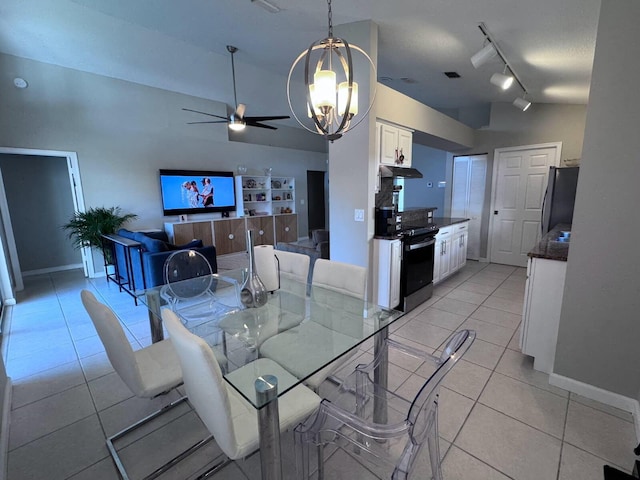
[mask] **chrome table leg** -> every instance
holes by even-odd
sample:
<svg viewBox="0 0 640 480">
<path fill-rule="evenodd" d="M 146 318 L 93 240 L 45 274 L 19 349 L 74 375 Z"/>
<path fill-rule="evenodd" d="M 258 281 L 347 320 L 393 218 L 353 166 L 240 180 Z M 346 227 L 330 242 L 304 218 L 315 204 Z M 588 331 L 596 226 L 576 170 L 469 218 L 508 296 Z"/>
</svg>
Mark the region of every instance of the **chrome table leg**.
<svg viewBox="0 0 640 480">
<path fill-rule="evenodd" d="M 277 396 L 277 378 L 272 375 L 265 375 L 256 379 L 255 384 L 256 396 L 258 404 L 263 406 L 258 409 L 258 420 L 259 438 L 262 480 L 281 480 L 282 476 L 282 468 L 280 435 L 278 401 Z"/>
</svg>

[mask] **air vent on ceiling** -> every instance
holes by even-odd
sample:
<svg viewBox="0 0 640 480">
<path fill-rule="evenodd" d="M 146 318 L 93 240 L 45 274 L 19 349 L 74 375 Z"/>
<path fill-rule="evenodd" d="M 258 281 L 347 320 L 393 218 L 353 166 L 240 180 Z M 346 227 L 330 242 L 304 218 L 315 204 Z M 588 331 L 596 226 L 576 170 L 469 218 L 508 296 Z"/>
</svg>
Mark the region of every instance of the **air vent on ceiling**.
<svg viewBox="0 0 640 480">
<path fill-rule="evenodd" d="M 379 79 L 380 81 L 384 81 L 385 82 L 393 80 L 391 77 L 385 76 L 380 76 Z"/>
<path fill-rule="evenodd" d="M 459 78 L 461 77 L 458 73 L 453 71 L 448 71 L 450 72 L 444 72 L 445 75 L 449 78 Z"/>
</svg>

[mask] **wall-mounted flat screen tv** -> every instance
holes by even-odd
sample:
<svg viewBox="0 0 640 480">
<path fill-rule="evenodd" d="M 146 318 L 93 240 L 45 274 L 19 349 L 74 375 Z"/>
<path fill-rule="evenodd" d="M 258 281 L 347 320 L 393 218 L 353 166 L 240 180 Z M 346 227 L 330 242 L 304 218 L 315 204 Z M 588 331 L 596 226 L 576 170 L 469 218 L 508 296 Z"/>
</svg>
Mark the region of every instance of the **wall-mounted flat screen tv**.
<svg viewBox="0 0 640 480">
<path fill-rule="evenodd" d="M 233 172 L 194 170 L 160 170 L 160 180 L 163 210 L 165 215 L 188 214 L 216 212 L 227 212 L 236 210 L 235 195 L 235 185 Z"/>
</svg>

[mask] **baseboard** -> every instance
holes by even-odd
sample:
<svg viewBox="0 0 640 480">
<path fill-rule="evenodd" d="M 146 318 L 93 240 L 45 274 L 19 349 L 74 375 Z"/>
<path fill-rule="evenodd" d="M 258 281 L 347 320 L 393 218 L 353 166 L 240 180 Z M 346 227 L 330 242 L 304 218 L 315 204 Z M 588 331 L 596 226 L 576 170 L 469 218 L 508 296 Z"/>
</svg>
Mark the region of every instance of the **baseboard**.
<svg viewBox="0 0 640 480">
<path fill-rule="evenodd" d="M 71 270 L 78 269 L 82 269 L 84 264 L 80 263 L 78 264 L 72 264 L 41 269 L 26 271 L 22 272 L 22 276 L 25 277 L 56 272 L 61 271 Z"/>
<path fill-rule="evenodd" d="M 490 260 L 489 259 L 484 257 L 480 257 L 478 260 L 479 263 L 490 263 Z"/>
<path fill-rule="evenodd" d="M 7 477 L 7 461 L 9 438 L 10 414 L 11 409 L 12 387 L 12 382 L 10 377 L 7 377 L 5 388 L 4 390 L 5 394 L 2 400 L 2 413 L 0 433 L 0 480 L 5 480 Z"/>
<path fill-rule="evenodd" d="M 569 391 L 599 402 L 631 413 L 633 418 L 636 434 L 636 440 L 640 443 L 640 403 L 638 400 L 605 390 L 595 386 L 581 382 L 571 378 L 552 373 L 549 375 L 549 384 Z"/>
</svg>

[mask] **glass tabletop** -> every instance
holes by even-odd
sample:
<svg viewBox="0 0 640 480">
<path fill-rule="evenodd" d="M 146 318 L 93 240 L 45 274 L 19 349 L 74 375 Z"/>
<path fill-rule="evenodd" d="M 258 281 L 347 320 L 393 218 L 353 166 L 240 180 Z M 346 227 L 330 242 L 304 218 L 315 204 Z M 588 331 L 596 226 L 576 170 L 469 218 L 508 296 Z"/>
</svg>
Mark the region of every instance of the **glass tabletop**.
<svg viewBox="0 0 640 480">
<path fill-rule="evenodd" d="M 280 288 L 269 295 L 267 304 L 258 308 L 244 308 L 240 300 L 240 289 L 246 274 L 245 268 L 147 289 L 141 300 L 158 319 L 162 308 L 170 308 L 176 312 L 188 330 L 204 339 L 214 351 L 220 363 L 223 358 L 227 364 L 223 366 L 225 380 L 256 408 L 264 406 L 256 398 L 254 382 L 257 378 L 269 374 L 278 377 L 278 396 L 282 395 L 327 366 L 335 360 L 352 352 L 359 345 L 401 317 L 403 312 L 387 309 L 337 291 L 310 285 L 282 274 L 280 280 Z"/>
</svg>

